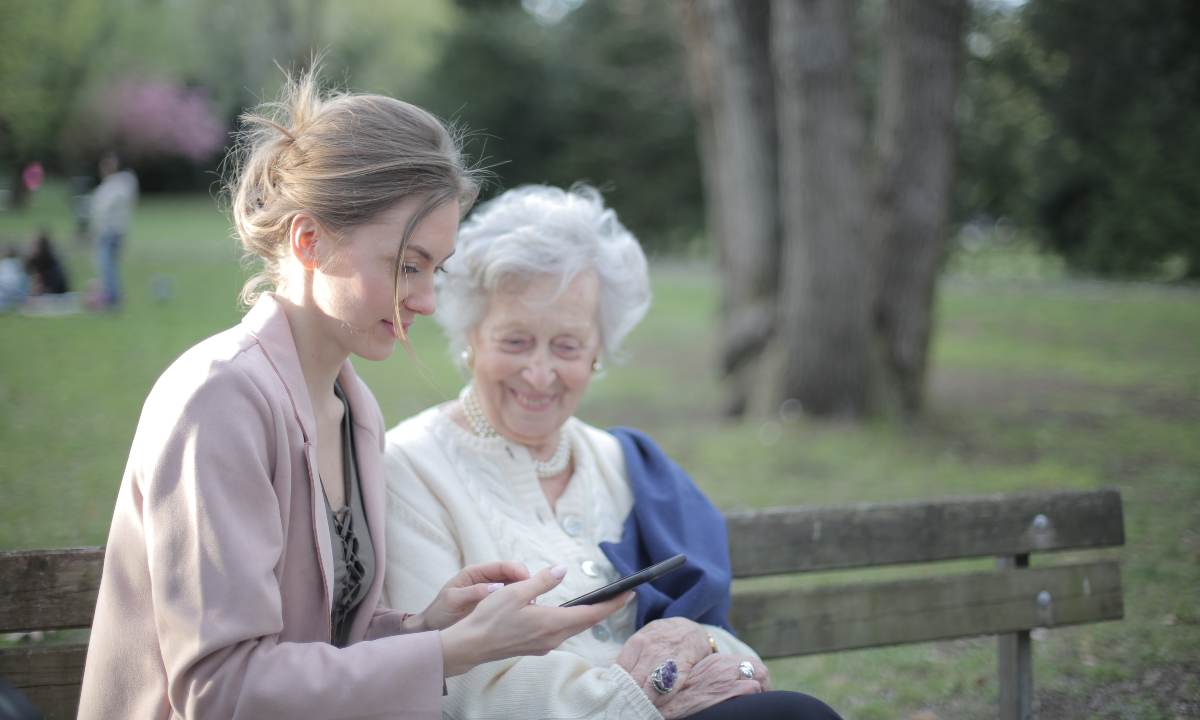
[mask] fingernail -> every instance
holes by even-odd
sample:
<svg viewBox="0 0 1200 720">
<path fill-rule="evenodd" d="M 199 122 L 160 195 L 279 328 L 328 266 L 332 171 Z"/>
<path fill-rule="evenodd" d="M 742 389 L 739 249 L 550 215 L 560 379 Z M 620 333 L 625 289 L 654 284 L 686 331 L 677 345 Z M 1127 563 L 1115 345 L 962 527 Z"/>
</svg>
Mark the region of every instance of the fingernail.
<svg viewBox="0 0 1200 720">
<path fill-rule="evenodd" d="M 567 571 L 567 567 L 564 565 L 557 565 L 550 569 L 550 572 L 552 576 L 558 579 L 562 579 L 566 575 Z"/>
<path fill-rule="evenodd" d="M 487 591 L 489 594 L 494 592 L 498 590 L 503 587 L 504 587 L 504 583 L 490 583 L 487 587 Z"/>
</svg>

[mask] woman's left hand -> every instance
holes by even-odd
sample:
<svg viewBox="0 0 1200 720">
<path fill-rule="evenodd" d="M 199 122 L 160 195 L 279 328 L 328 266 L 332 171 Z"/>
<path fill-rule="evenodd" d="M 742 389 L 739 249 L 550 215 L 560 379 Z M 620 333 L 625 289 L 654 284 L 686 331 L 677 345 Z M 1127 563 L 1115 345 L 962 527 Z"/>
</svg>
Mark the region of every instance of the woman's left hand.
<svg viewBox="0 0 1200 720">
<path fill-rule="evenodd" d="M 480 601 L 504 585 L 529 579 L 528 569 L 519 563 L 509 562 L 494 562 L 465 567 L 446 583 L 432 602 L 424 611 L 408 616 L 403 623 L 407 632 L 415 632 L 446 629 L 468 615 Z"/>
<path fill-rule="evenodd" d="M 668 659 L 674 660 L 679 670 L 683 672 L 712 652 L 708 640 L 708 632 L 699 624 L 686 618 L 674 617 L 655 620 L 645 625 L 626 641 L 617 659 L 617 663 L 638 683 L 644 685 L 653 669 Z M 651 693 L 652 701 L 656 699 Z"/>
<path fill-rule="evenodd" d="M 706 708 L 733 697 L 767 691 L 771 689 L 768 672 L 765 666 L 756 659 L 745 658 L 730 654 L 714 654 L 704 658 L 691 667 L 688 672 L 682 674 L 673 692 L 662 696 L 666 702 L 656 703 L 657 709 L 668 720 L 687 717 Z M 753 677 L 747 678 L 741 671 L 741 662 L 749 662 L 754 671 Z"/>
</svg>

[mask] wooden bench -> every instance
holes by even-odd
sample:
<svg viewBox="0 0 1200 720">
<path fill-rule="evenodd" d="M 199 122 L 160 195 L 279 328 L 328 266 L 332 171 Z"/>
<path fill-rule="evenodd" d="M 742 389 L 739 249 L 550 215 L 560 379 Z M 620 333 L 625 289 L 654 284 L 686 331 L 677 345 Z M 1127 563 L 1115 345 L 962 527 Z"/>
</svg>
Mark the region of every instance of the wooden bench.
<svg viewBox="0 0 1200 720">
<path fill-rule="evenodd" d="M 807 587 L 737 590 L 730 619 L 741 636 L 767 659 L 983 635 L 999 635 L 1000 718 L 1032 718 L 1031 629 L 1118 619 L 1124 615 L 1119 564 L 1108 558 L 1029 567 L 1030 553 L 1118 546 L 1125 543 L 1121 499 L 1117 490 L 1004 495 L 830 507 L 773 508 L 728 514 L 731 551 L 735 577 L 748 578 L 995 556 L 995 570 L 928 575 L 877 581 L 853 581 Z M 88 627 L 91 621 L 102 566 L 103 548 L 0 552 L 0 633 Z M 0 675 L 25 693 L 48 719 L 75 717 L 86 646 L 74 645 L 21 646 L 0 651 Z"/>
</svg>

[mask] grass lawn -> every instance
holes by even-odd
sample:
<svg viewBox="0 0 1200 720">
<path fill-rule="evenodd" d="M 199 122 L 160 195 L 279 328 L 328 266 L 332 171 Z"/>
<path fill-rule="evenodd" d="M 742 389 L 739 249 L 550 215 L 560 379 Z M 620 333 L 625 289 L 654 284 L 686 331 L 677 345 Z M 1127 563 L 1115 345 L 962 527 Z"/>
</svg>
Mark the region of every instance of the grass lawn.
<svg viewBox="0 0 1200 720">
<path fill-rule="evenodd" d="M 940 293 L 927 417 L 915 426 L 821 424 L 772 418 L 728 424 L 716 417 L 719 393 L 710 352 L 718 301 L 714 274 L 707 266 L 657 264 L 654 308 L 629 341 L 630 365 L 610 369 L 592 388 L 580 415 L 597 425 L 630 424 L 650 431 L 722 508 L 897 499 L 1031 489 L 1119 486 L 1125 499 L 1127 546 L 1113 553 L 1122 561 L 1127 618 L 1119 622 L 1034 633 L 1036 699 L 1043 718 L 1200 718 L 1200 293 L 1195 289 L 1043 279 L 1006 281 L 949 277 Z M 141 403 L 157 375 L 187 346 L 238 321 L 237 291 L 245 275 L 226 223 L 208 198 L 150 198 L 138 212 L 124 267 L 129 303 L 120 313 L 50 317 L 0 316 L 0 549 L 102 544 Z M 826 699 L 848 718 L 993 718 L 996 693 L 993 638 L 817 656 L 771 663 L 776 687 L 805 690 Z M 357 363 L 391 423 L 456 393 L 459 383 L 434 323 L 414 325 L 415 359 L 400 352 L 384 364 Z M 25 214 L 0 214 L 0 243 L 25 240 L 36 226 L 49 226 L 65 252 L 76 286 L 92 274 L 87 251 L 70 241 L 70 222 L 61 188 L 51 185 Z M 156 303 L 150 288 L 155 277 L 169 279 L 174 297 Z"/>
</svg>

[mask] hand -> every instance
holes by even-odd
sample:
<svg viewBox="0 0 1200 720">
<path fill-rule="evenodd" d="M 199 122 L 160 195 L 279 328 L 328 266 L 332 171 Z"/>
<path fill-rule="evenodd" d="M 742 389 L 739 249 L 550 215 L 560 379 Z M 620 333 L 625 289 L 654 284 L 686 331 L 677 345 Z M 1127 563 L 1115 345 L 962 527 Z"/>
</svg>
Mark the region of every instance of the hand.
<svg viewBox="0 0 1200 720">
<path fill-rule="evenodd" d="M 668 720 L 686 717 L 732 697 L 762 692 L 770 689 L 769 675 L 765 666 L 759 661 L 730 654 L 719 653 L 707 656 L 691 667 L 689 671 L 682 673 L 673 691 L 666 695 L 658 695 L 666 701 L 657 705 L 659 712 Z M 748 678 L 741 674 L 739 664 L 748 660 L 754 667 L 754 678 Z M 646 688 L 650 693 L 657 694 L 653 689 Z"/>
<path fill-rule="evenodd" d="M 601 621 L 626 604 L 634 595 L 630 591 L 602 603 L 565 608 L 539 606 L 532 603 L 536 598 L 559 584 L 567 569 L 561 566 L 553 569 L 544 569 L 531 578 L 499 589 L 483 599 L 468 616 L 441 632 L 445 676 L 449 677 L 466 672 L 480 663 L 521 655 L 544 655 L 568 638 Z"/>
<path fill-rule="evenodd" d="M 444 629 L 452 625 L 470 613 L 480 601 L 506 584 L 526 580 L 529 576 L 527 568 L 515 562 L 494 562 L 486 564 L 472 565 L 463 569 L 446 583 L 435 598 L 424 611 L 409 616 L 404 622 L 405 630 L 409 632 Z"/>
<path fill-rule="evenodd" d="M 669 696 L 658 694 L 648 686 L 648 678 L 653 669 L 669 658 L 674 660 L 681 675 L 686 673 L 693 665 L 712 653 L 707 638 L 709 633 L 699 624 L 686 618 L 675 617 L 656 620 L 647 624 L 627 640 L 616 661 L 646 692 L 652 703 L 658 706 L 667 700 Z"/>
</svg>

